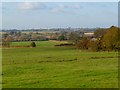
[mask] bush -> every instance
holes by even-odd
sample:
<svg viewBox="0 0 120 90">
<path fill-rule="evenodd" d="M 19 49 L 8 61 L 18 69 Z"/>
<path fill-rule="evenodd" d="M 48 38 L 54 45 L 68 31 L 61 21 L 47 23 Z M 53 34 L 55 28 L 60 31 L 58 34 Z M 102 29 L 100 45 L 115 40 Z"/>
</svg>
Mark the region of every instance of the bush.
<svg viewBox="0 0 120 90">
<path fill-rule="evenodd" d="M 31 47 L 36 47 L 36 46 L 35 42 L 32 42 L 31 45 Z"/>
<path fill-rule="evenodd" d="M 4 41 L 3 43 L 2 41 L 2 46 L 5 47 L 10 47 L 11 42 Z"/>
<path fill-rule="evenodd" d="M 58 37 L 58 41 L 59 40 L 62 41 L 60 40 L 65 40 L 65 36 L 62 35 Z"/>
</svg>

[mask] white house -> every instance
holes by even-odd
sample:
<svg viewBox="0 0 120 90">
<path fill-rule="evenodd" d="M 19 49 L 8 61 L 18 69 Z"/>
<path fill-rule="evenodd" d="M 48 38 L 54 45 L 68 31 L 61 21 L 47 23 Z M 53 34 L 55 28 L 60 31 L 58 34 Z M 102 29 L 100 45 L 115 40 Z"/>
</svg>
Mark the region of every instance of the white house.
<svg viewBox="0 0 120 90">
<path fill-rule="evenodd" d="M 84 36 L 93 36 L 94 34 L 94 32 L 86 32 L 85 31 Z"/>
</svg>

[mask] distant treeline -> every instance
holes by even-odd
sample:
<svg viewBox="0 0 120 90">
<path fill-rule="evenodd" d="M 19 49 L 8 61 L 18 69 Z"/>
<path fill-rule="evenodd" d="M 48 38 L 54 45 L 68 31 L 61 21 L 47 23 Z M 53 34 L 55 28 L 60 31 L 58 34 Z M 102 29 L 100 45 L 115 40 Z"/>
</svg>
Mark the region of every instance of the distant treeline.
<svg viewBox="0 0 120 90">
<path fill-rule="evenodd" d="M 84 33 L 78 32 L 79 31 L 74 31 L 70 33 L 66 32 L 58 33 L 47 34 L 41 35 L 37 33 L 35 35 L 34 33 L 28 34 L 22 34 L 22 36 L 20 32 L 16 33 L 12 33 L 9 35 L 8 34 L 4 34 L 3 37 L 2 42 L 2 46 L 9 47 L 10 47 L 11 43 L 14 41 L 34 41 L 51 40 L 57 40 L 61 41 L 62 40 L 66 40 L 73 44 L 77 49 L 85 50 L 96 51 L 107 51 L 105 50 L 109 51 L 113 50 L 117 51 L 120 50 L 120 29 L 118 27 L 112 26 L 109 28 L 98 28 L 98 29 L 94 31 L 94 35 L 91 35 L 85 36 Z M 10 35 L 12 35 L 14 36 L 14 40 L 11 36 Z"/>
<path fill-rule="evenodd" d="M 94 32 L 94 36 L 92 37 L 79 37 L 78 33 L 75 33 L 75 32 L 71 34 L 71 38 L 70 39 L 76 46 L 76 48 L 84 50 L 99 51 L 107 51 L 105 50 L 109 51 L 113 50 L 117 51 L 120 50 L 120 29 L 118 27 L 112 26 L 110 28 L 104 29 L 98 29 Z"/>
</svg>

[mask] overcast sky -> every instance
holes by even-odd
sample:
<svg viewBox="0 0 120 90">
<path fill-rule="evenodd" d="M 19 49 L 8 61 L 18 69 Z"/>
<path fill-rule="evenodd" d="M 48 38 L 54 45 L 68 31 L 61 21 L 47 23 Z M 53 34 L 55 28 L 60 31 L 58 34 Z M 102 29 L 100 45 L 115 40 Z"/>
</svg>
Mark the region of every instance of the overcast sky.
<svg viewBox="0 0 120 90">
<path fill-rule="evenodd" d="M 104 3 L 98 2 L 60 2 L 47 2 L 49 3 L 41 2 L 3 2 L 1 7 L 0 8 L 2 8 L 2 28 L 5 29 L 18 29 L 43 28 L 53 28 L 76 27 L 84 28 L 88 27 L 90 28 L 93 27 L 109 27 L 113 25 L 118 26 L 118 3 L 116 2 L 106 2 L 108 3 L 102 2 Z"/>
</svg>

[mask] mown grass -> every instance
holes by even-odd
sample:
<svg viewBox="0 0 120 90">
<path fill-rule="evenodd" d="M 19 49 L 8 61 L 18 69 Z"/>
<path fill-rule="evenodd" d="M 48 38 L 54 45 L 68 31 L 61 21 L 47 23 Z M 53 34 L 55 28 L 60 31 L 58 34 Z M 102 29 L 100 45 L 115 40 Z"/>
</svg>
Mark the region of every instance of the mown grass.
<svg viewBox="0 0 120 90">
<path fill-rule="evenodd" d="M 31 88 L 117 88 L 118 86 L 118 53 L 116 52 L 85 52 L 78 50 L 77 50 L 73 47 L 54 47 L 55 44 L 63 43 L 65 42 L 63 42 L 42 41 L 36 42 L 37 46 L 36 48 L 11 48 L 3 49 L 3 68 L 2 66 L 3 72 L 3 88 Z M 17 42 L 16 43 L 12 43 L 13 45 L 17 44 Z M 24 43 L 28 44 L 28 41 Z"/>
<path fill-rule="evenodd" d="M 35 42 L 38 48 L 40 45 L 41 47 L 46 46 L 48 47 L 56 45 L 56 44 L 67 43 L 66 41 L 57 41 L 51 40 L 51 42 L 50 40 L 48 44 L 48 41 L 37 41 Z M 23 46 L 30 45 L 32 41 L 27 41 L 23 42 L 13 42 L 12 41 L 11 46 L 17 46 L 18 45 L 19 46 Z"/>
</svg>

